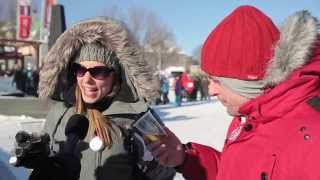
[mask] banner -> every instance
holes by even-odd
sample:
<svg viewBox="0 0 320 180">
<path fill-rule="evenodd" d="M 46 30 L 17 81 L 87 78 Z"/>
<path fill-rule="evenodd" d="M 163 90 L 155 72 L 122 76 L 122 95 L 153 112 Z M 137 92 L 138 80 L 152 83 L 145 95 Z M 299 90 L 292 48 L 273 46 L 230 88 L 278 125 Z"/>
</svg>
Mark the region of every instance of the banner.
<svg viewBox="0 0 320 180">
<path fill-rule="evenodd" d="M 17 0 L 17 22 L 18 20 L 17 27 L 17 39 L 22 40 L 27 40 L 30 38 L 31 22 L 31 0 Z"/>
<path fill-rule="evenodd" d="M 51 16 L 52 6 L 56 4 L 56 0 L 43 0 L 42 10 L 43 8 L 42 15 L 42 19 L 41 36 L 41 40 L 44 41 L 48 41 L 48 39 L 50 27 Z"/>
<path fill-rule="evenodd" d="M 29 39 L 30 35 L 31 24 L 31 20 L 30 16 L 20 16 L 19 19 L 19 24 L 20 22 L 19 29 L 19 38 L 17 39 Z"/>
<path fill-rule="evenodd" d="M 50 22 L 51 18 L 51 14 L 52 6 L 56 4 L 56 0 L 45 0 L 44 11 L 45 9 L 44 20 L 44 27 L 49 29 Z"/>
</svg>

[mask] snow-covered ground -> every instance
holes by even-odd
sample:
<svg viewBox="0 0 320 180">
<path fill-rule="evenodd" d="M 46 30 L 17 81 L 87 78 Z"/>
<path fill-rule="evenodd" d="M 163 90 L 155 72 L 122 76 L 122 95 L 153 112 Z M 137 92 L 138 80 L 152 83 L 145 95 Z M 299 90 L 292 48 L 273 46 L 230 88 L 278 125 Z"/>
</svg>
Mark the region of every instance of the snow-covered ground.
<svg viewBox="0 0 320 180">
<path fill-rule="evenodd" d="M 0 115 L 0 168 L 0 172 L 1 176 L 0 177 L 1 180 L 16 180 L 14 179 L 23 180 L 27 180 L 28 178 L 26 169 L 22 168 L 15 168 L 9 165 L 8 162 L 11 153 L 14 145 L 13 143 L 16 132 L 23 129 L 23 130 L 34 131 L 39 131 L 41 130 L 44 119 L 37 119 L 23 115 L 19 116 L 6 116 Z"/>
<path fill-rule="evenodd" d="M 196 142 L 212 146 L 219 150 L 222 148 L 228 124 L 232 118 L 226 114 L 224 107 L 214 99 L 207 101 L 200 101 L 183 103 L 182 107 L 176 107 L 172 104 L 156 106 L 154 107 L 164 122 L 177 136 L 181 138 L 182 142 L 190 142 L 188 141 Z M 16 179 L 23 180 L 27 179 L 26 171 L 24 169 L 11 167 L 8 163 L 9 154 L 13 147 L 14 136 L 18 130 L 23 129 L 31 131 L 38 131 L 41 129 L 44 119 L 39 119 L 28 117 L 24 115 L 18 116 L 8 116 L 0 115 L 0 177 L 1 180 L 13 180 L 13 173 L 16 177 Z M 176 180 L 182 180 L 183 178 L 179 175 L 177 175 Z"/>
<path fill-rule="evenodd" d="M 209 102 L 200 102 L 202 101 L 195 102 L 185 103 L 180 107 L 175 107 L 172 105 L 160 106 L 156 107 L 156 110 L 163 120 L 166 126 L 170 129 L 180 138 L 183 143 L 190 142 L 195 142 L 211 146 L 218 150 L 222 149 L 226 134 L 227 128 L 232 118 L 227 114 L 225 109 L 215 98 Z M 174 180 L 182 180 L 184 179 L 179 173 Z"/>
</svg>

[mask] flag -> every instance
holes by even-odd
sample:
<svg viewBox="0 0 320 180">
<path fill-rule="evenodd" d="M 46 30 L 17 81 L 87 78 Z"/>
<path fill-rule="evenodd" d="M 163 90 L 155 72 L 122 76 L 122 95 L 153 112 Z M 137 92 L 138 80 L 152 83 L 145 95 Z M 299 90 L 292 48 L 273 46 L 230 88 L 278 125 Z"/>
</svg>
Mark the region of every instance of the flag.
<svg viewBox="0 0 320 180">
<path fill-rule="evenodd" d="M 46 41 L 48 41 L 50 27 L 51 17 L 52 6 L 56 4 L 56 0 L 43 0 L 43 5 L 42 10 L 43 8 L 42 15 L 42 19 L 41 36 L 41 40 Z"/>
<path fill-rule="evenodd" d="M 18 16 L 17 14 L 18 21 L 17 25 L 18 25 L 17 35 L 17 39 L 24 40 L 26 40 L 30 38 L 31 22 L 31 0 L 17 0 L 17 10 Z"/>
</svg>

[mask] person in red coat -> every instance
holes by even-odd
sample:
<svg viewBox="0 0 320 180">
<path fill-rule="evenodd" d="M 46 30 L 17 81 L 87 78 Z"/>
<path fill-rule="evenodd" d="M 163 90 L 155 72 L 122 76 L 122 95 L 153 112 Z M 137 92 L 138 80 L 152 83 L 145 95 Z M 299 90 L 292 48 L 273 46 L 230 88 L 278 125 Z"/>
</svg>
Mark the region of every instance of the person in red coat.
<svg viewBox="0 0 320 180">
<path fill-rule="evenodd" d="M 290 180 L 320 180 L 320 174 L 319 168 L 320 162 L 320 49 L 319 22 L 307 11 L 301 11 L 294 14 L 287 19 L 280 29 L 280 33 L 270 19 L 259 10 L 251 6 L 241 6 L 236 9 L 221 22 L 211 33 L 205 42 L 202 51 L 202 69 L 212 77 L 214 85 L 215 94 L 234 118 L 230 125 L 222 152 L 201 144 L 192 143 L 182 144 L 178 138 L 167 128 L 168 136 L 159 142 L 148 145 L 155 157 L 159 159 L 162 164 L 176 168 L 187 180 Z"/>
</svg>

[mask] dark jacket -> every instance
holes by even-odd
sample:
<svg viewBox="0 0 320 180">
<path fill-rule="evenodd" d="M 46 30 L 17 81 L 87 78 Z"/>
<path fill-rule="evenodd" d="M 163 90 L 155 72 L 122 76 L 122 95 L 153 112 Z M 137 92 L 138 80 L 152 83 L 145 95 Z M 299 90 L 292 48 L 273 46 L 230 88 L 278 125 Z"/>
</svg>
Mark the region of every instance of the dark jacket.
<svg viewBox="0 0 320 180">
<path fill-rule="evenodd" d="M 91 139 L 91 135 L 87 135 L 84 140 L 79 143 L 76 148 L 75 153 L 81 160 L 81 165 L 80 180 L 92 180 L 96 179 L 117 180 L 140 180 L 149 179 L 168 180 L 173 179 L 175 173 L 173 169 L 163 167 L 154 162 L 150 162 L 148 165 L 145 173 L 137 167 L 141 160 L 138 151 L 141 151 L 141 147 L 130 140 L 131 136 L 129 132 L 131 127 L 131 123 L 139 117 L 141 113 L 146 111 L 147 107 L 143 101 L 139 101 L 135 103 L 126 103 L 116 102 L 102 113 L 113 122 L 114 133 L 111 134 L 115 142 L 110 150 L 106 148 L 102 151 L 98 152 L 93 152 L 89 147 L 89 143 Z M 54 152 L 60 152 L 60 150 L 63 146 L 66 140 L 64 132 L 67 121 L 75 112 L 73 107 L 68 108 L 62 102 L 58 102 L 51 110 L 48 115 L 45 123 L 44 132 L 47 132 L 51 138 L 51 150 Z M 135 147 L 135 151 L 131 149 Z"/>
</svg>

